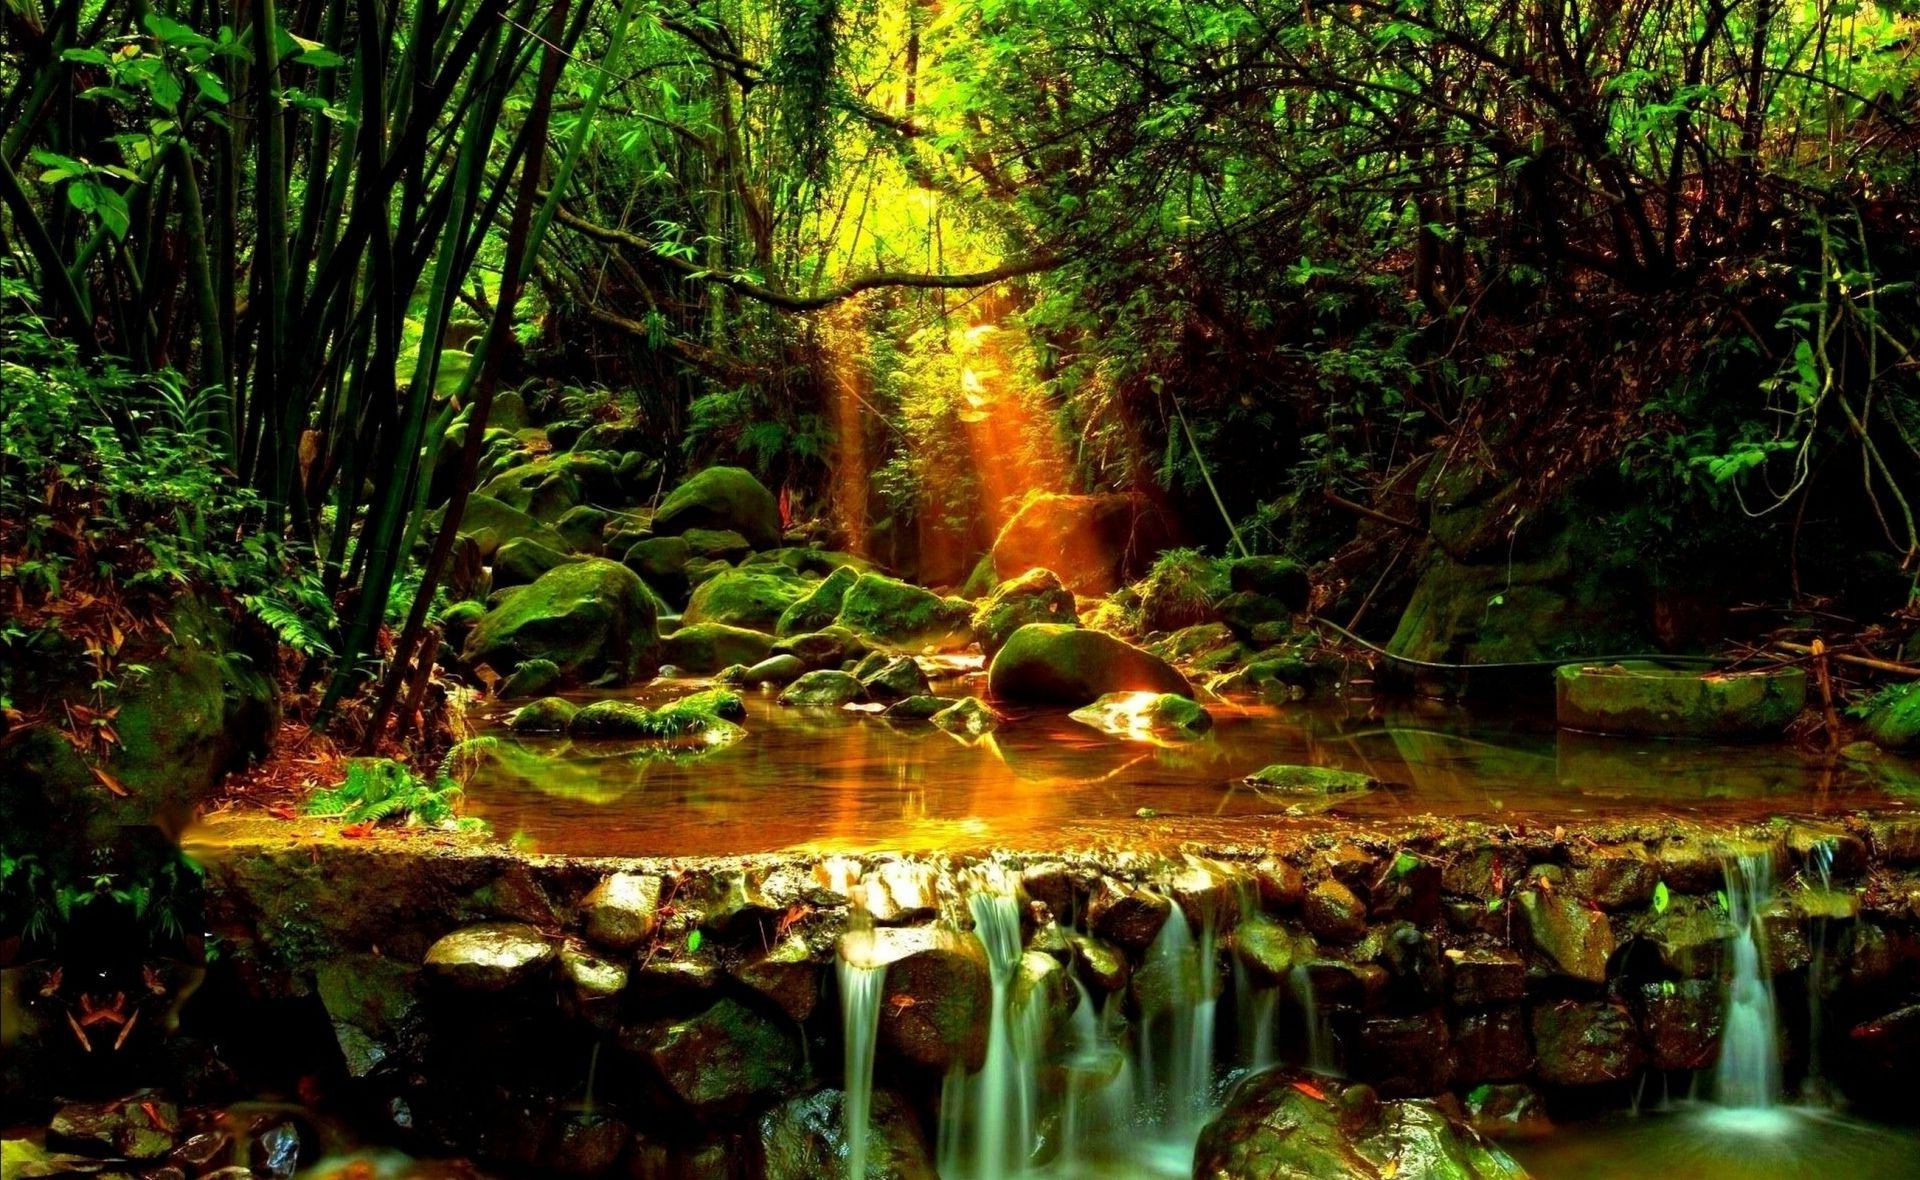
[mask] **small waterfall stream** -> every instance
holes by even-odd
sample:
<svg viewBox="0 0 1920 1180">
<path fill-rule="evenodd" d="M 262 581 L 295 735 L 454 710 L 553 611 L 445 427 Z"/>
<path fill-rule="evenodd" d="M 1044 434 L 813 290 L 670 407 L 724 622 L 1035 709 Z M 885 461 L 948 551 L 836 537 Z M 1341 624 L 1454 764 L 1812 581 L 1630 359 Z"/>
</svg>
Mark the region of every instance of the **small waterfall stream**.
<svg viewBox="0 0 1920 1180">
<path fill-rule="evenodd" d="M 1297 964 L 1289 971 L 1288 982 L 1301 1015 L 1305 1036 L 1306 1058 L 1302 1064 L 1311 1072 L 1337 1078 L 1341 1073 L 1334 1051 L 1334 1045 L 1328 1017 L 1319 1004 L 1309 964 Z"/>
<path fill-rule="evenodd" d="M 1771 895 L 1771 849 L 1731 853 L 1725 863 L 1728 904 L 1736 931 L 1730 947 L 1730 973 L 1716 1079 L 1716 1094 L 1719 1104 L 1733 1110 L 1758 1111 L 1773 1107 L 1780 1098 L 1779 1030 L 1771 974 L 1766 954 L 1764 909 Z"/>
<path fill-rule="evenodd" d="M 879 1008 L 886 971 L 886 966 L 854 961 L 847 952 L 851 949 L 845 942 L 835 964 L 841 999 L 845 1075 L 842 1111 L 849 1180 L 861 1180 L 865 1177 Z"/>
</svg>

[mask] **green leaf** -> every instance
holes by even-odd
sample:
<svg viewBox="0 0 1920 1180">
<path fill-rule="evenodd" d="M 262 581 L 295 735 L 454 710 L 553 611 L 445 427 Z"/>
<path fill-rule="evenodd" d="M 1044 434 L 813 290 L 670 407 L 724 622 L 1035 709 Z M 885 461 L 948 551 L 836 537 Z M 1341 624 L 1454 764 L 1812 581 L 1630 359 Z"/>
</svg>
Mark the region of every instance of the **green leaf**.
<svg viewBox="0 0 1920 1180">
<path fill-rule="evenodd" d="M 686 947 L 689 952 L 697 952 L 701 947 L 703 940 L 702 930 L 696 929 L 689 931 L 686 940 Z"/>
<path fill-rule="evenodd" d="M 1417 868 L 1421 862 L 1418 857 L 1407 851 L 1401 851 L 1396 857 L 1392 870 L 1394 876 L 1403 876 Z"/>
<path fill-rule="evenodd" d="M 1656 913 L 1665 913 L 1669 907 L 1671 898 L 1669 888 L 1665 882 L 1657 882 L 1653 895 L 1653 908 Z"/>
</svg>

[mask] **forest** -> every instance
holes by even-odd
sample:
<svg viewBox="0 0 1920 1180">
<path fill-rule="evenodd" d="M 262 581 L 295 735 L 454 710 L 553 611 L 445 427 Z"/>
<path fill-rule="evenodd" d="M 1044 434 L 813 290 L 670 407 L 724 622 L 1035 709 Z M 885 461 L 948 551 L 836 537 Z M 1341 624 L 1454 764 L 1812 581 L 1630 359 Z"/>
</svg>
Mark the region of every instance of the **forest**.
<svg viewBox="0 0 1920 1180">
<path fill-rule="evenodd" d="M 1920 10 L 1894 0 L 234 0 L 5 0 L 0 33 L 0 1119 L 5 1175 L 834 1177 L 1557 1177 L 1909 1175 L 1920 1023 L 1920 255 Z"/>
</svg>

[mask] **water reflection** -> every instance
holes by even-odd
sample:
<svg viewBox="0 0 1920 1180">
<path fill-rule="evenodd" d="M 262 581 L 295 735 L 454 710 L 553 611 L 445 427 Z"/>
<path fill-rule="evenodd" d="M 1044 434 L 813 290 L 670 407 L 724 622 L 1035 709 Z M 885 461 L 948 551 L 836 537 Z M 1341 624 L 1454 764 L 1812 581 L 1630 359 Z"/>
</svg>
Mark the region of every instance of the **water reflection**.
<svg viewBox="0 0 1920 1180">
<path fill-rule="evenodd" d="M 1059 849 L 1140 835 L 1141 814 L 1202 820 L 1326 812 L 1365 820 L 1415 815 L 1564 818 L 1638 812 L 1653 804 L 1663 811 L 1728 816 L 1831 811 L 1887 802 L 1898 781 L 1864 764 L 1819 759 L 1784 746 L 1718 746 L 1555 733 L 1548 722 L 1509 716 L 1491 719 L 1433 705 L 1379 713 L 1360 705 L 1279 706 L 1216 702 L 1214 730 L 1195 740 L 1161 745 L 1103 733 L 1057 712 L 1016 713 L 991 736 L 964 741 L 924 723 L 896 723 L 854 712 L 781 708 L 770 695 L 749 694 L 745 737 L 724 749 L 665 758 L 603 743 L 511 737 L 504 730 L 470 775 L 469 803 L 503 837 L 520 834 L 541 851 L 589 855 L 743 854 L 788 848 L 933 850 L 983 845 Z M 1321 808 L 1255 792 L 1239 780 L 1276 761 L 1361 771 L 1400 788 L 1335 798 Z M 684 683 L 650 686 L 644 699 L 666 699 L 690 688 Z"/>
</svg>

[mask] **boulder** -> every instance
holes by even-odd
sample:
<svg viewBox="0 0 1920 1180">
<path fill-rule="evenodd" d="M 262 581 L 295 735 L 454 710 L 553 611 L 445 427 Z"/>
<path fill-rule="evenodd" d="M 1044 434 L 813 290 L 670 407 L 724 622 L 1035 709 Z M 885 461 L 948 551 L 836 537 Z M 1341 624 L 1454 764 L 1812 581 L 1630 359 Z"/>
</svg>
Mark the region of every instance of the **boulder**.
<svg viewBox="0 0 1920 1180">
<path fill-rule="evenodd" d="M 693 554 L 687 542 L 679 536 L 651 537 L 635 542 L 626 552 L 623 561 L 661 594 L 678 600 L 685 594 L 687 587 L 687 565 Z"/>
<path fill-rule="evenodd" d="M 982 736 L 998 728 L 1002 718 L 997 712 L 977 698 L 969 696 L 955 701 L 932 713 L 928 718 L 936 727 L 948 733 L 967 738 Z M 917 697 L 916 700 L 937 699 Z"/>
<path fill-rule="evenodd" d="M 1171 519 L 1142 493 L 1074 495 L 1044 493 L 1029 496 L 996 537 L 992 550 L 993 565 L 1000 579 L 1011 578 L 1037 567 L 1050 568 L 1073 593 L 1091 596 L 1105 595 L 1143 574 L 1156 556 L 1171 545 L 1173 532 Z"/>
<path fill-rule="evenodd" d="M 597 556 L 606 553 L 605 530 L 614 517 L 608 510 L 582 504 L 568 510 L 555 522 L 554 528 L 566 541 L 570 551 L 576 554 Z"/>
<path fill-rule="evenodd" d="M 776 640 L 772 649 L 775 654 L 791 654 L 805 662 L 809 668 L 826 668 L 839 669 L 847 660 L 857 660 L 869 654 L 871 649 L 867 642 L 845 628 L 833 625 L 818 631 L 798 634 Z"/>
<path fill-rule="evenodd" d="M 1317 952 L 1312 939 L 1280 923 L 1257 917 L 1240 922 L 1231 933 L 1234 953 L 1251 978 L 1261 985 L 1280 985 L 1288 983 L 1294 966 L 1311 960 Z"/>
<path fill-rule="evenodd" d="M 970 637 L 967 621 L 971 614 L 971 605 L 959 598 L 944 598 L 928 590 L 878 573 L 861 574 L 844 592 L 836 622 L 872 643 L 891 647 L 952 649 L 964 646 Z"/>
<path fill-rule="evenodd" d="M 514 711 L 510 726 L 514 733 L 565 733 L 579 708 L 564 698 L 550 696 L 536 699 Z"/>
<path fill-rule="evenodd" d="M 458 929 L 434 942 L 426 952 L 424 963 L 430 975 L 461 991 L 498 992 L 529 982 L 546 971 L 555 958 L 555 950 L 536 928 L 518 923 L 483 923 Z"/>
<path fill-rule="evenodd" d="M 1377 1180 L 1392 1176 L 1438 1180 L 1525 1180 L 1526 1172 L 1507 1155 L 1450 1114 L 1448 1106 L 1426 1099 L 1383 1101 L 1371 1087 L 1278 1069 L 1254 1076 L 1235 1090 L 1226 1108 L 1200 1134 L 1192 1173 L 1196 1178 L 1237 1177 L 1283 1180 L 1330 1178 Z"/>
<path fill-rule="evenodd" d="M 1017 628 L 1030 623 L 1078 625 L 1074 596 L 1049 569 L 1034 568 L 1002 582 L 975 607 L 970 620 L 971 629 L 986 658 L 990 660 Z"/>
<path fill-rule="evenodd" d="M 739 675 L 739 683 L 746 686 L 770 685 L 783 687 L 798 679 L 809 670 L 807 663 L 799 657 L 791 654 L 779 654 L 766 657 L 745 668 Z"/>
<path fill-rule="evenodd" d="M 881 701 L 894 701 L 930 693 L 930 686 L 927 676 L 912 657 L 900 656 L 889 661 L 877 670 L 862 678 L 861 683 L 870 699 Z"/>
<path fill-rule="evenodd" d="M 699 1014 L 687 1018 L 662 1021 L 623 1030 L 619 1038 L 621 1048 L 647 1063 L 679 1105 L 701 1122 L 715 1122 L 739 1116 L 761 1100 L 789 1091 L 803 1071 L 800 1047 L 787 1032 L 766 1017 L 731 997 L 723 998 Z"/>
<path fill-rule="evenodd" d="M 1327 879 L 1314 884 L 1304 895 L 1302 916 L 1307 929 L 1318 938 L 1338 943 L 1354 943 L 1365 935 L 1367 927 L 1367 907 L 1349 887 L 1337 880 Z"/>
<path fill-rule="evenodd" d="M 740 963 L 731 972 L 736 980 L 764 996 L 797 1022 L 806 1020 L 813 1012 L 819 999 L 822 970 L 807 943 L 797 936 L 789 936 L 759 956 Z"/>
<path fill-rule="evenodd" d="M 851 566 L 842 566 L 830 572 L 803 597 L 786 608 L 778 620 L 775 628 L 777 635 L 786 636 L 817 631 L 832 624 L 839 614 L 846 592 L 859 578 L 861 571 Z"/>
<path fill-rule="evenodd" d="M 1597 985 L 1606 983 L 1608 962 L 1617 944 L 1607 916 L 1580 899 L 1560 891 L 1549 892 L 1538 887 L 1520 890 L 1515 900 L 1532 947 L 1549 971 L 1567 978 Z"/>
<path fill-rule="evenodd" d="M 1554 1085 L 1582 1086 L 1625 1081 L 1638 1074 L 1641 1064 L 1641 1046 L 1630 1010 L 1621 1002 L 1564 1000 L 1531 1007 L 1531 1028 L 1538 1061 L 1538 1078 Z"/>
<path fill-rule="evenodd" d="M 499 685 L 498 696 L 503 700 L 512 700 L 534 698 L 545 695 L 562 684 L 564 678 L 558 665 L 549 659 L 537 658 L 524 661 Z"/>
<path fill-rule="evenodd" d="M 1254 594 L 1279 601 L 1288 611 L 1301 611 L 1307 607 L 1311 586 L 1306 568 L 1297 562 L 1285 557 L 1261 555 L 1231 559 L 1226 563 L 1229 588 L 1234 592 Z"/>
<path fill-rule="evenodd" d="M 698 623 L 720 623 L 772 633 L 785 610 L 808 593 L 809 585 L 797 575 L 777 566 L 759 566 L 749 568 L 723 569 L 701 582 L 693 592 L 682 618 L 683 626 Z"/>
<path fill-rule="evenodd" d="M 994 658 L 989 670 L 989 689 L 996 698 L 1080 707 L 1113 692 L 1152 692 L 1191 697 L 1193 691 L 1183 676 L 1163 660 L 1105 633 L 1059 624 L 1029 624 L 1016 630 Z"/>
<path fill-rule="evenodd" d="M 1089 929 L 1097 938 L 1141 954 L 1152 944 L 1172 912 L 1172 901 L 1163 894 L 1127 886 L 1104 877 L 1089 899 L 1088 908 Z"/>
<path fill-rule="evenodd" d="M 861 1177 L 852 1174 L 842 1090 L 827 1089 L 789 1099 L 768 1111 L 759 1119 L 761 1180 L 863 1180 L 936 1180 L 936 1173 L 911 1105 L 890 1090 L 871 1091 L 866 1129 L 865 1165 Z"/>
<path fill-rule="evenodd" d="M 884 927 L 846 936 L 841 952 L 857 967 L 884 967 L 878 1039 L 890 1057 L 937 1077 L 957 1065 L 972 1073 L 984 1065 L 991 1014 L 991 982 L 985 949 L 977 938 L 930 926 Z"/>
<path fill-rule="evenodd" d="M 1213 717 L 1205 708 L 1186 696 L 1168 693 L 1125 692 L 1106 694 L 1091 704 L 1071 712 L 1072 719 L 1109 733 L 1125 737 L 1174 739 L 1198 737 L 1212 728 Z"/>
<path fill-rule="evenodd" d="M 462 657 L 470 666 L 487 665 L 505 674 L 531 659 L 552 659 L 567 682 L 619 685 L 650 674 L 658 666 L 654 603 L 636 573 L 607 559 L 588 559 L 554 568 L 487 614 L 469 635 Z"/>
<path fill-rule="evenodd" d="M 740 467 L 717 466 L 695 473 L 668 495 L 654 515 L 653 526 L 658 535 L 678 535 L 695 528 L 734 531 L 757 549 L 773 548 L 780 543 L 781 522 L 778 505 L 772 493 L 750 472 Z"/>
<path fill-rule="evenodd" d="M 480 558 L 491 559 L 502 545 L 514 539 L 532 540 L 552 550 L 563 551 L 567 548 L 565 539 L 550 526 L 513 507 L 484 494 L 477 493 L 470 496 L 460 519 L 460 536 L 474 538 Z"/>
<path fill-rule="evenodd" d="M 691 674 L 709 674 L 733 664 L 754 665 L 767 658 L 770 653 L 772 637 L 763 632 L 716 622 L 704 621 L 685 625 L 662 637 L 660 660 Z"/>
<path fill-rule="evenodd" d="M 883 714 L 888 720 L 905 722 L 914 721 L 927 721 L 948 708 L 955 702 L 932 695 L 915 695 L 895 702 L 886 709 Z"/>
<path fill-rule="evenodd" d="M 1569 663 L 1555 670 L 1556 716 L 1560 727 L 1588 732 L 1649 737 L 1676 737 L 1725 740 L 1778 738 L 1806 705 L 1806 671 L 1796 667 L 1725 673 L 1665 667 L 1652 662 L 1638 661 L 1600 666 Z"/>
<path fill-rule="evenodd" d="M 574 559 L 567 553 L 556 550 L 529 538 L 516 538 L 503 543 L 494 554 L 492 568 L 492 586 L 497 590 L 531 583 L 547 572 Z"/>
<path fill-rule="evenodd" d="M 737 563 L 754 551 L 749 542 L 737 532 L 730 529 L 719 530 L 715 529 L 689 528 L 680 537 L 687 544 L 691 556 L 720 560 L 732 563 Z"/>
<path fill-rule="evenodd" d="M 842 705 L 864 699 L 865 691 L 860 681 L 848 673 L 832 669 L 821 669 L 808 672 L 792 682 L 780 695 L 778 699 L 781 705 L 837 708 Z"/>
<path fill-rule="evenodd" d="M 620 498 L 619 479 L 613 466 L 601 457 L 567 452 L 553 452 L 495 473 L 476 492 L 487 497 L 545 523 L 557 522 L 571 509 L 590 502 L 612 503 Z M 463 529 L 467 529 L 467 517 L 463 515 Z"/>
</svg>

